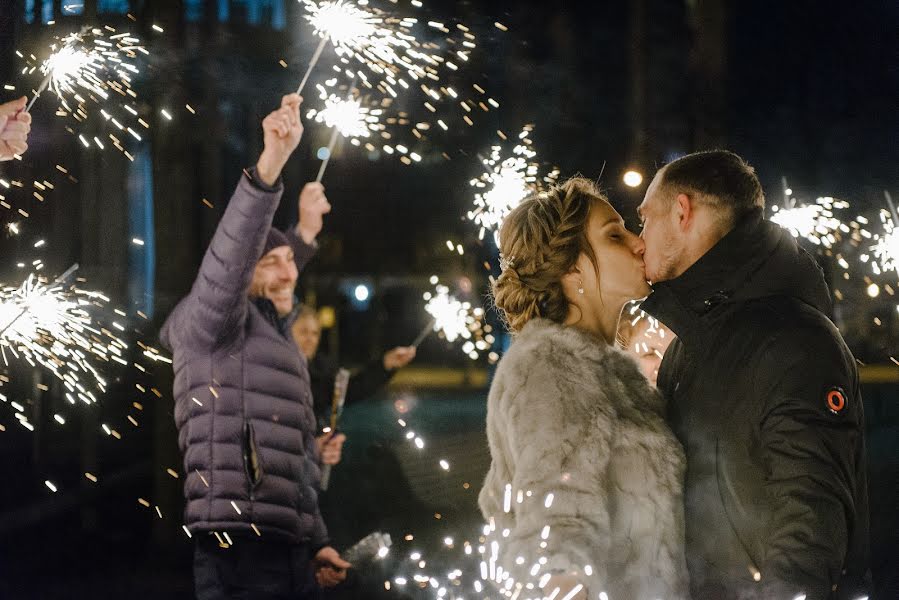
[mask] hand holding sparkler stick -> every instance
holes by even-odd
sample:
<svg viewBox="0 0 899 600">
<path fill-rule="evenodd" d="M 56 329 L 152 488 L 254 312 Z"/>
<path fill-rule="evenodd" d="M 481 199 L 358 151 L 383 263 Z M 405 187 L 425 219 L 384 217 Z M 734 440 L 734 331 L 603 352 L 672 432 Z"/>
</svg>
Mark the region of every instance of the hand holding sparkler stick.
<svg viewBox="0 0 899 600">
<path fill-rule="evenodd" d="M 324 215 L 330 213 L 332 208 L 324 192 L 324 187 L 321 183 L 311 182 L 305 185 L 300 194 L 298 205 L 298 222 L 295 230 L 297 235 L 307 244 L 312 245 L 324 226 Z"/>
<path fill-rule="evenodd" d="M 335 385 L 332 400 L 332 408 L 329 434 L 332 437 L 336 435 L 337 427 L 343 409 L 350 376 L 348 369 L 339 369 L 335 379 Z M 328 489 L 332 464 L 326 464 L 322 466 L 320 487 L 324 492 Z"/>
<path fill-rule="evenodd" d="M 16 156 L 22 155 L 28 149 L 27 138 L 30 131 L 31 115 L 24 111 L 26 97 L 22 98 L 0 105 L 0 161 L 10 160 Z"/>
<path fill-rule="evenodd" d="M 283 96 L 280 108 L 267 115 L 262 123 L 264 135 L 264 148 L 257 162 L 257 174 L 262 182 L 270 186 L 274 185 L 277 181 L 285 164 L 299 144 L 304 130 L 299 110 L 303 100 L 299 95 L 291 94 Z"/>
</svg>

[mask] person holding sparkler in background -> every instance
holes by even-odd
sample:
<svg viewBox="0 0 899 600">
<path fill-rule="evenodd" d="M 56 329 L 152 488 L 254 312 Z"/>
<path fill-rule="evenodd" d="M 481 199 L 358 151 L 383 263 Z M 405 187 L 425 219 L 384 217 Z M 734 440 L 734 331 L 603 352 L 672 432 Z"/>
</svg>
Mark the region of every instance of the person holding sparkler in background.
<svg viewBox="0 0 899 600">
<path fill-rule="evenodd" d="M 349 566 L 330 545 L 317 500 L 320 474 L 315 437 L 315 421 L 306 363 L 289 336 L 295 303 L 293 293 L 299 269 L 314 255 L 315 238 L 330 207 L 319 184 L 305 187 L 300 200 L 300 224 L 286 234 L 270 227 L 282 193 L 281 170 L 301 140 L 303 129 L 299 111 L 302 99 L 294 94 L 283 97 L 281 107 L 263 119 L 264 149 L 255 167 L 245 171 L 212 239 L 191 292 L 170 315 L 162 330 L 162 342 L 173 351 L 175 416 L 185 468 L 185 525 L 195 540 L 194 574 L 197 598 L 308 598 L 316 594 L 311 571 L 315 563 L 315 582 L 326 588 L 343 580 Z"/>
<path fill-rule="evenodd" d="M 546 596 L 560 600 L 594 600 L 605 597 L 633 600 L 687 599 L 688 593 L 684 548 L 682 484 L 685 466 L 683 450 L 665 423 L 663 399 L 641 373 L 634 359 L 615 346 L 618 324 L 624 305 L 649 293 L 643 265 L 643 241 L 625 228 L 623 220 L 591 181 L 579 177 L 524 200 L 505 219 L 499 233 L 503 269 L 493 286 L 494 302 L 516 337 L 499 363 L 488 395 L 487 432 L 492 462 L 479 497 L 480 508 L 489 525 L 490 576 L 521 597 Z"/>
<path fill-rule="evenodd" d="M 28 147 L 27 138 L 30 131 L 31 117 L 30 113 L 24 111 L 28 99 L 24 97 L 0 105 L 0 161 L 12 160 L 15 156 L 24 154 Z"/>
<path fill-rule="evenodd" d="M 864 442 L 864 417 L 855 360 L 829 317 L 832 301 L 821 270 L 787 230 L 763 218 L 765 198 L 755 171 L 736 154 L 718 150 L 687 155 L 662 168 L 649 186 L 639 211 L 643 225 L 646 270 L 654 291 L 640 307 L 669 326 L 677 336 L 661 363 L 658 385 L 668 400 L 669 423 L 687 451 L 686 548 L 693 600 L 793 598 L 855 600 L 867 595 L 865 579 L 868 568 L 868 508 Z"/>
<path fill-rule="evenodd" d="M 309 307 L 302 307 L 292 327 L 293 338 L 306 358 L 309 370 L 316 415 L 320 431 L 329 425 L 331 413 L 331 396 L 337 371 L 337 365 L 325 355 L 318 352 L 322 328 L 317 312 Z M 416 357 L 416 348 L 411 346 L 400 346 L 387 351 L 381 356 L 369 362 L 351 377 L 346 395 L 345 405 L 354 404 L 370 397 L 387 384 L 396 372 L 410 363 Z"/>
</svg>

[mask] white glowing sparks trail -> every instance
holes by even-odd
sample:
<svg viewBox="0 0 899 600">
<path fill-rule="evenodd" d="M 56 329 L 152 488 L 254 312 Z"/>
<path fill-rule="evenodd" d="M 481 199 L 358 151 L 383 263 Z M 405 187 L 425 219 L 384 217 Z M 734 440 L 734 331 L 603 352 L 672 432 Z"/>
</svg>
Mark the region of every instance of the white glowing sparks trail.
<svg viewBox="0 0 899 600">
<path fill-rule="evenodd" d="M 468 339 L 471 335 L 466 325 L 471 307 L 469 303 L 464 303 L 449 294 L 449 290 L 446 286 L 438 285 L 435 293 L 425 293 L 426 304 L 425 309 L 434 319 L 434 330 L 442 332 L 447 341 L 452 342 L 461 337 Z"/>
<path fill-rule="evenodd" d="M 876 237 L 872 252 L 877 262 L 874 263 L 875 271 L 886 272 L 894 271 L 899 275 L 899 225 L 893 223 L 891 216 L 888 212 L 884 211 L 881 214 L 884 227 L 884 233 Z"/>
<path fill-rule="evenodd" d="M 416 20 L 390 17 L 376 9 L 368 7 L 364 8 L 344 0 L 317 2 L 313 0 L 302 0 L 307 13 L 305 18 L 312 24 L 316 34 L 331 41 L 338 56 L 357 60 L 376 76 L 389 80 L 402 73 L 407 73 L 413 80 L 427 77 L 426 67 L 439 65 L 438 60 L 420 49 L 421 45 L 410 31 Z"/>
<path fill-rule="evenodd" d="M 45 76 L 26 110 L 30 109 L 44 90 L 49 89 L 57 96 L 59 105 L 57 115 L 83 122 L 88 118 L 90 104 L 99 105 L 103 118 L 112 123 L 121 131 L 126 132 L 139 141 L 141 137 L 134 129 L 123 124 L 124 120 L 134 118 L 144 129 L 149 128 L 148 123 L 139 117 L 137 95 L 132 86 L 133 78 L 140 72 L 134 61 L 139 54 L 148 54 L 138 38 L 128 33 L 118 33 L 111 27 L 85 27 L 79 32 L 60 38 L 50 46 L 50 56 L 39 64 L 29 59 L 23 73 L 30 74 L 38 71 Z M 108 134 L 113 146 L 124 152 L 121 141 L 113 134 Z M 98 148 L 106 147 L 94 137 Z M 82 135 L 81 141 L 88 147 L 87 138 Z M 116 114 L 116 107 L 123 109 L 121 116 Z"/>
<path fill-rule="evenodd" d="M 795 237 L 801 237 L 814 244 L 830 248 L 836 243 L 836 235 L 839 231 L 848 232 L 848 227 L 835 215 L 834 210 L 848 208 L 848 203 L 829 197 L 821 197 L 811 204 L 787 208 L 773 207 L 774 213 L 769 219 L 788 230 Z"/>
<path fill-rule="evenodd" d="M 325 108 L 320 111 L 309 111 L 308 117 L 325 124 L 329 127 L 334 127 L 345 137 L 355 138 L 360 137 L 368 137 L 378 121 L 378 111 L 371 111 L 367 108 L 362 106 L 359 99 L 349 98 L 345 99 L 335 95 L 330 95 L 325 101 Z"/>
<path fill-rule="evenodd" d="M 510 152 L 501 144 L 492 146 L 489 157 L 483 160 L 485 171 L 477 178 L 470 182 L 476 189 L 474 200 L 474 207 L 467 215 L 468 219 L 480 226 L 480 238 L 488 231 L 492 231 L 496 234 L 506 216 L 528 196 L 539 191 L 544 185 L 553 183 L 559 175 L 558 170 L 554 169 L 543 178 L 539 177 L 540 165 L 535 161 L 536 155 L 529 138 L 531 128 L 527 127 L 519 135 Z"/>
<path fill-rule="evenodd" d="M 96 402 L 94 395 L 82 382 L 81 378 L 87 376 L 102 393 L 107 384 L 95 366 L 94 361 L 122 361 L 121 356 L 128 346 L 106 329 L 95 325 L 87 307 L 98 302 L 107 300 L 102 294 L 75 289 L 63 283 L 77 266 L 49 284 L 31 274 L 19 288 L 7 287 L 0 289 L 0 355 L 6 364 L 10 356 L 23 359 L 32 365 L 40 364 L 61 380 L 69 391 L 87 404 Z"/>
</svg>

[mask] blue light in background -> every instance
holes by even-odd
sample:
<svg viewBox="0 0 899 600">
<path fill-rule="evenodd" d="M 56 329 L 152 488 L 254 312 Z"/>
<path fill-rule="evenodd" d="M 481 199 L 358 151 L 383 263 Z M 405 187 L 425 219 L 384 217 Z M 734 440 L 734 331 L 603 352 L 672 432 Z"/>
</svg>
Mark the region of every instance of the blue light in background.
<svg viewBox="0 0 899 600">
<path fill-rule="evenodd" d="M 99 13 L 127 14 L 129 7 L 129 0 L 98 0 L 97 9 Z"/>
<path fill-rule="evenodd" d="M 82 15 L 84 11 L 84 3 L 79 0 L 63 0 L 61 7 L 61 12 L 63 16 L 69 16 Z"/>
<path fill-rule="evenodd" d="M 155 250 L 153 180 L 151 155 L 149 145 L 144 145 L 137 153 L 130 167 L 127 182 L 129 226 L 128 265 L 129 272 L 128 283 L 128 292 L 131 308 L 143 312 L 149 319 L 153 316 L 155 275 Z"/>
<path fill-rule="evenodd" d="M 230 16 L 230 0 L 218 0 L 218 21 L 223 22 L 228 21 Z"/>
<path fill-rule="evenodd" d="M 185 19 L 189 22 L 197 22 L 202 20 L 204 12 L 204 0 L 184 0 L 185 12 Z"/>
</svg>

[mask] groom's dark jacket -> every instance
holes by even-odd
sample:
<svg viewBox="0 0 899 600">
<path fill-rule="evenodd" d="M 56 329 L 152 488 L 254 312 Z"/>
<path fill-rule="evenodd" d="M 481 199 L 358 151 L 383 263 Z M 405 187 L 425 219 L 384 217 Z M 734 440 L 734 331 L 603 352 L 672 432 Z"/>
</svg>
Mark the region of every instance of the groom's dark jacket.
<svg viewBox="0 0 899 600">
<path fill-rule="evenodd" d="M 804 592 L 809 600 L 855 598 L 861 595 L 868 559 L 868 510 L 864 448 L 864 419 L 855 360 L 830 319 L 831 299 L 820 268 L 787 231 L 762 218 L 761 210 L 746 218 L 679 278 L 657 284 L 642 308 L 670 327 L 678 337 L 663 357 L 658 385 L 667 398 L 669 423 L 684 446 L 688 462 L 685 490 L 686 546 L 693 600 L 767 598 L 791 600 Z"/>
</svg>

